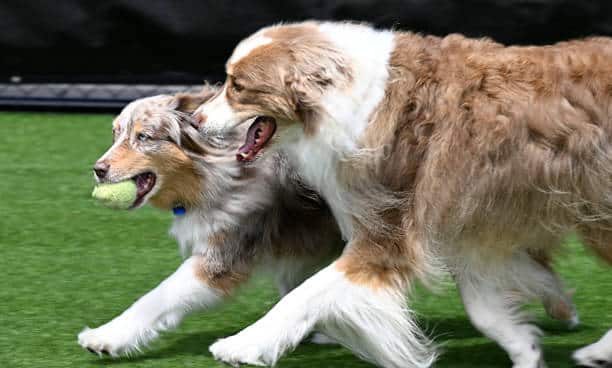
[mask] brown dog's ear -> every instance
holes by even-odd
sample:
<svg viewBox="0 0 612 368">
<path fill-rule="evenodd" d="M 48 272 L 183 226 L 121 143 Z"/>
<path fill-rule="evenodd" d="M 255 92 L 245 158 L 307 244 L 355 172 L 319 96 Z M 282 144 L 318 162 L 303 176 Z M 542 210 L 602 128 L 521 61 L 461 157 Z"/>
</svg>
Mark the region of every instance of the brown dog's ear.
<svg viewBox="0 0 612 368">
<path fill-rule="evenodd" d="M 298 117 L 305 125 L 307 131 L 312 128 L 310 122 L 316 119 L 318 112 L 318 105 L 323 94 L 330 88 L 346 85 L 352 80 L 351 70 L 345 57 L 337 50 L 323 41 L 316 39 L 311 39 L 290 49 L 293 60 L 288 72 L 284 77 L 284 82 L 291 94 L 290 98 L 295 107 L 295 111 Z"/>
<path fill-rule="evenodd" d="M 191 113 L 197 109 L 201 105 L 207 101 L 215 95 L 219 91 L 220 87 L 211 85 L 205 85 L 201 91 L 197 93 L 179 93 L 175 95 L 177 102 L 176 110 L 182 112 L 187 113 Z"/>
</svg>

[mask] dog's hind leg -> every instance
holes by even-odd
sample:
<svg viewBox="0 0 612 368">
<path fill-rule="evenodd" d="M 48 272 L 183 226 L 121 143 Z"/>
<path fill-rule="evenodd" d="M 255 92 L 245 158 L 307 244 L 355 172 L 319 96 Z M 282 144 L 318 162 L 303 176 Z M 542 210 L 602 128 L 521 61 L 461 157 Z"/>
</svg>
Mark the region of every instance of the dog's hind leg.
<svg viewBox="0 0 612 368">
<path fill-rule="evenodd" d="M 207 272 L 205 258 L 198 256 L 193 256 L 188 259 L 169 277 L 154 289 L 139 299 L 129 308 L 120 315 L 109 322 L 95 329 L 85 328 L 78 336 L 78 342 L 83 348 L 100 355 L 105 354 L 114 357 L 121 355 L 129 355 L 140 351 L 158 336 L 160 332 L 176 327 L 186 314 L 195 310 L 207 308 L 219 303 L 230 290 L 247 277 L 236 272 L 223 273 L 216 276 Z"/>
<path fill-rule="evenodd" d="M 262 318 L 236 335 L 218 341 L 209 348 L 215 358 L 233 365 L 244 363 L 259 365 L 274 365 L 282 355 L 296 347 L 302 339 L 315 329 L 324 333 L 350 349 L 359 356 L 380 366 L 392 368 L 397 367 L 425 368 L 431 365 L 435 357 L 429 342 L 412 319 L 406 304 L 404 276 L 401 272 L 402 258 L 385 258 L 389 263 L 376 265 L 369 263 L 382 258 L 379 248 L 371 247 L 372 258 L 364 257 L 351 251 L 350 246 L 339 259 L 310 278 L 288 294 Z"/>
<path fill-rule="evenodd" d="M 539 340 L 540 332 L 538 328 L 526 322 L 524 317 L 519 310 L 522 303 L 527 299 L 536 298 L 542 290 L 553 288 L 557 281 L 555 277 L 538 263 L 524 253 L 519 253 L 508 259 L 500 259 L 496 262 L 485 264 L 465 265 L 463 273 L 457 276 L 460 292 L 466 311 L 475 327 L 488 337 L 495 341 L 508 353 L 514 368 L 540 368 L 545 366 Z M 490 260 L 494 257 L 483 257 Z"/>
<path fill-rule="evenodd" d="M 612 330 L 610 330 L 598 341 L 574 352 L 572 356 L 577 365 L 583 367 L 601 368 L 612 367 Z M 583 227 L 580 232 L 586 246 L 591 249 L 601 258 L 612 266 L 612 223 L 609 221 L 602 224 L 594 223 L 587 227 Z"/>
<path fill-rule="evenodd" d="M 552 259 L 549 253 L 542 250 L 528 250 L 528 255 L 541 266 L 541 272 L 549 272 L 551 282 L 542 289 L 536 292 L 543 304 L 545 310 L 549 317 L 566 323 L 569 328 L 575 328 L 579 323 L 579 319 L 577 311 L 572 299 L 572 292 L 568 292 L 565 288 L 564 284 L 560 277 L 553 268 Z"/>
</svg>

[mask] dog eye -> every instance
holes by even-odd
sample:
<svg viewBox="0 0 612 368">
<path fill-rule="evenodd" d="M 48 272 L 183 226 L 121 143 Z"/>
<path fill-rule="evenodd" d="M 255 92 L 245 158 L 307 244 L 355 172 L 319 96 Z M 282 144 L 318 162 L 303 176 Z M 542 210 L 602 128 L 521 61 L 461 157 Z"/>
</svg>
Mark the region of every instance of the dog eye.
<svg viewBox="0 0 612 368">
<path fill-rule="evenodd" d="M 142 133 L 138 133 L 137 138 L 140 141 L 145 141 L 151 138 L 149 137 L 151 136 L 146 135 L 148 134 Z"/>
<path fill-rule="evenodd" d="M 235 92 L 240 92 L 244 90 L 244 86 L 238 83 L 237 84 L 234 80 L 233 84 L 233 88 Z"/>
</svg>

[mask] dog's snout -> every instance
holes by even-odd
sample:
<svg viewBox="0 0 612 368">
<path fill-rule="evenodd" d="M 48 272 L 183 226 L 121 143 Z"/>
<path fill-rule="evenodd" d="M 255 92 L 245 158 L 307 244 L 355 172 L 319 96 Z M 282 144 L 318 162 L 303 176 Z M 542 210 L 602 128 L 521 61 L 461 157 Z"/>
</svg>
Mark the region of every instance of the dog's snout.
<svg viewBox="0 0 612 368">
<path fill-rule="evenodd" d="M 95 174 L 98 179 L 103 179 L 107 174 L 109 170 L 110 166 L 106 161 L 98 161 L 94 166 L 93 170 Z"/>
<path fill-rule="evenodd" d="M 192 120 L 191 121 L 191 125 L 196 129 L 200 129 L 201 126 L 205 123 L 207 119 L 207 115 L 202 113 L 198 113 L 194 115 Z"/>
</svg>

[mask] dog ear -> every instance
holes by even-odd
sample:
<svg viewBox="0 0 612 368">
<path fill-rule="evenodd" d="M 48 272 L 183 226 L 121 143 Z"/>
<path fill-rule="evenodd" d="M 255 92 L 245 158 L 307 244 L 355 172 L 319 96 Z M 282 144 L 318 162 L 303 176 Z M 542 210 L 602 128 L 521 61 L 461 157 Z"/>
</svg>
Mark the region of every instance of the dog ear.
<svg viewBox="0 0 612 368">
<path fill-rule="evenodd" d="M 214 85 L 210 85 L 206 84 L 200 92 L 196 93 L 179 93 L 175 95 L 177 105 L 175 109 L 178 111 L 191 114 L 194 111 L 201 105 L 207 101 L 211 98 L 218 92 L 220 88 Z"/>
<path fill-rule="evenodd" d="M 308 118 L 315 114 L 321 97 L 327 89 L 341 86 L 349 82 L 352 78 L 346 59 L 342 54 L 325 43 L 319 43 L 313 40 L 294 47 L 290 50 L 292 58 L 292 65 L 284 78 L 285 84 L 289 89 L 296 114 L 305 123 Z"/>
<path fill-rule="evenodd" d="M 181 147 L 188 153 L 197 155 L 202 156 L 207 154 L 208 150 L 199 142 L 201 138 L 197 132 L 187 129 L 181 129 Z"/>
</svg>

